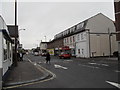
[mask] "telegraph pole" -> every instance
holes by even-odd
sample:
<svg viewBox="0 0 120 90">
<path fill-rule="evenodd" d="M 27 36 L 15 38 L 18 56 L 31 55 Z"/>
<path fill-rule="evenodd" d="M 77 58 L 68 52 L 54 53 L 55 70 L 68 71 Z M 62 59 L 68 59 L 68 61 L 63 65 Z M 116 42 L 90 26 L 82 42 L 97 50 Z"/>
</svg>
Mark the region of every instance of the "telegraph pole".
<svg viewBox="0 0 120 90">
<path fill-rule="evenodd" d="M 14 64 L 15 66 L 19 65 L 17 63 L 17 0 L 15 0 L 15 58 L 14 62 L 15 60 Z"/>
<path fill-rule="evenodd" d="M 109 29 L 108 27 L 108 31 L 109 39 L 109 57 L 111 57 L 111 34 Z"/>
</svg>

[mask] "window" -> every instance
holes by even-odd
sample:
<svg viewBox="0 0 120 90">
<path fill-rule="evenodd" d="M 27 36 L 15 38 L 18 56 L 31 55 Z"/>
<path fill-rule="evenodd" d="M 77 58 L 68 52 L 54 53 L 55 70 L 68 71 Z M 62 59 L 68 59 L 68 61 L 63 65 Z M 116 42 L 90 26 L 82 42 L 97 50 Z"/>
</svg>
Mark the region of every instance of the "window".
<svg viewBox="0 0 120 90">
<path fill-rule="evenodd" d="M 84 49 L 82 49 L 82 54 L 84 54 Z"/>
<path fill-rule="evenodd" d="M 84 24 L 84 22 L 80 23 L 77 25 L 77 30 L 83 28 Z"/>
<path fill-rule="evenodd" d="M 67 29 L 65 32 L 65 35 L 67 35 Z"/>
<path fill-rule="evenodd" d="M 67 34 L 69 34 L 69 30 L 67 30 Z"/>
<path fill-rule="evenodd" d="M 78 54 L 80 54 L 80 49 L 78 49 Z"/>
<path fill-rule="evenodd" d="M 72 28 L 70 28 L 70 33 L 72 33 Z"/>
<path fill-rule="evenodd" d="M 85 39 L 83 37 L 83 33 L 81 33 L 81 40 Z"/>
<path fill-rule="evenodd" d="M 72 43 L 72 37 L 70 37 L 70 43 Z"/>
<path fill-rule="evenodd" d="M 68 34 L 70 34 L 70 29 L 68 29 Z"/>
<path fill-rule="evenodd" d="M 10 58 L 10 44 L 7 40 L 7 46 L 8 58 Z"/>
<path fill-rule="evenodd" d="M 72 29 L 72 32 L 76 31 L 75 30 L 75 25 Z"/>
<path fill-rule="evenodd" d="M 9 52 L 10 59 L 12 56 L 12 46 L 11 48 L 12 44 L 10 42 L 10 54 Z M 11 62 L 11 59 L 10 60 Z"/>
<path fill-rule="evenodd" d="M 66 43 L 66 37 L 64 40 L 64 43 Z"/>
<path fill-rule="evenodd" d="M 77 36 L 78 42 L 79 40 L 79 33 Z"/>
<path fill-rule="evenodd" d="M 4 60 L 8 59 L 7 58 L 7 41 L 4 37 L 3 39 L 3 44 L 4 56 Z"/>
<path fill-rule="evenodd" d="M 67 39 L 67 43 L 69 43 L 68 37 Z"/>
<path fill-rule="evenodd" d="M 73 35 L 73 42 L 75 42 L 75 37 Z"/>
</svg>

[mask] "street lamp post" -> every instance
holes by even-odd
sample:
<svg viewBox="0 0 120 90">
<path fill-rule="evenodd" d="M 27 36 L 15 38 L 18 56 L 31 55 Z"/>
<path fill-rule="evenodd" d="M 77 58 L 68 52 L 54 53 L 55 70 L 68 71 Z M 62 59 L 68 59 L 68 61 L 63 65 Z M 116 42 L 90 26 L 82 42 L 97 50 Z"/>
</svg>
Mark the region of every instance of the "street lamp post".
<svg viewBox="0 0 120 90">
<path fill-rule="evenodd" d="M 111 57 L 111 37 L 112 33 L 111 35 L 110 31 L 108 27 L 108 31 L 109 39 L 109 57 Z"/>
<path fill-rule="evenodd" d="M 17 62 L 17 0 L 15 0 L 15 61 L 14 65 L 17 66 L 18 65 Z"/>
</svg>

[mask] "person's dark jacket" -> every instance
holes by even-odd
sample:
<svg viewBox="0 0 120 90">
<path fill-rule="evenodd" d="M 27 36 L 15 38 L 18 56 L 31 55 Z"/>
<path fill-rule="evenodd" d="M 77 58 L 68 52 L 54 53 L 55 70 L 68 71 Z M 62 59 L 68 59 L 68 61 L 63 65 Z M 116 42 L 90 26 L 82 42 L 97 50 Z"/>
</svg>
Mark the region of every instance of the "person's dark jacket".
<svg viewBox="0 0 120 90">
<path fill-rule="evenodd" d="M 50 54 L 48 52 L 46 55 L 46 60 L 50 61 Z"/>
</svg>

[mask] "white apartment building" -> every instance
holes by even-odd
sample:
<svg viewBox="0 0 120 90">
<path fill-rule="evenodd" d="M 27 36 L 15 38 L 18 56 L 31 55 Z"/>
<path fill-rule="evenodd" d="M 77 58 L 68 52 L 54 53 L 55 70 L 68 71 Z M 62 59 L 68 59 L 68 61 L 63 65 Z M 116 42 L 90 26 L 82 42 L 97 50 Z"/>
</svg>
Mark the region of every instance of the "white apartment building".
<svg viewBox="0 0 120 90">
<path fill-rule="evenodd" d="M 76 57 L 87 57 L 85 58 L 100 56 L 108 56 L 112 55 L 114 51 L 117 51 L 117 45 L 116 38 L 116 34 L 114 34 L 115 32 L 115 26 L 113 21 L 104 15 L 100 13 L 96 15 L 88 19 L 87 18 L 87 22 L 84 31 L 83 29 L 80 33 L 76 34 Z"/>
<path fill-rule="evenodd" d="M 100 13 L 96 15 L 76 25 L 67 30 L 66 29 L 63 33 L 63 35 L 61 33 L 60 34 L 60 35 L 58 33 L 58 36 L 60 36 L 61 34 L 63 37 L 66 33 L 69 34 L 62 38 L 64 38 L 64 46 L 69 46 L 73 51 L 71 53 L 76 55 L 76 57 L 84 57 L 86 58 L 100 56 L 108 56 L 112 55 L 114 51 L 117 51 L 117 45 L 116 38 L 116 34 L 114 34 L 115 32 L 115 26 L 113 21 L 101 13 Z M 74 50 L 74 54 L 73 52 Z"/>
</svg>

